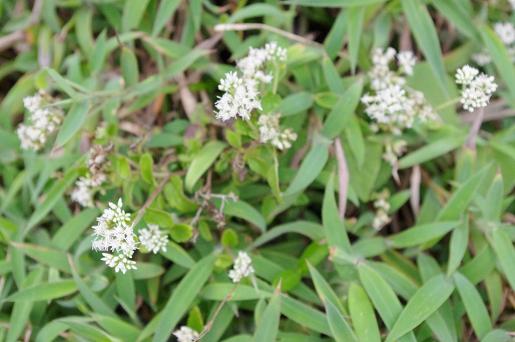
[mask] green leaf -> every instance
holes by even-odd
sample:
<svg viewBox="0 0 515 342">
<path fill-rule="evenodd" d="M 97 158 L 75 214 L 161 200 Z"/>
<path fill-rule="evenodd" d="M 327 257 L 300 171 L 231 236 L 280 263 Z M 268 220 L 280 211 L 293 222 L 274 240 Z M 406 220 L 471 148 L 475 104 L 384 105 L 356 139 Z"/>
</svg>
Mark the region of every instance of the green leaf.
<svg viewBox="0 0 515 342">
<path fill-rule="evenodd" d="M 19 337 L 23 332 L 25 326 L 29 319 L 29 316 L 33 308 L 33 302 L 29 301 L 18 301 L 14 303 L 13 308 L 11 312 L 7 337 L 5 337 L 5 341 L 10 342 L 14 342 L 19 341 Z M 29 273 L 21 285 L 21 289 L 27 288 L 31 286 L 35 286 L 39 284 L 43 277 L 44 269 L 41 267 L 37 267 L 36 269 Z"/>
<path fill-rule="evenodd" d="M 265 219 L 261 213 L 249 204 L 241 200 L 235 201 L 228 200 L 225 204 L 223 212 L 227 215 L 237 217 L 245 220 L 253 224 L 257 227 L 264 232 L 267 226 Z"/>
<path fill-rule="evenodd" d="M 51 300 L 69 295 L 77 291 L 77 287 L 73 280 L 63 280 L 54 282 L 39 284 L 24 288 L 13 294 L 6 299 L 8 301 L 42 301 Z"/>
<path fill-rule="evenodd" d="M 263 342 L 276 341 L 279 330 L 279 326 L 281 299 L 280 292 L 276 290 L 276 293 L 272 297 L 256 327 L 256 331 L 254 335 L 254 341 L 259 342 Z"/>
<path fill-rule="evenodd" d="M 71 271 L 68 264 L 65 253 L 59 250 L 53 249 L 38 245 L 33 244 L 12 242 L 11 243 L 16 249 L 34 259 L 43 265 L 47 265 L 57 269 L 65 272 L 70 273 Z"/>
<path fill-rule="evenodd" d="M 214 256 L 210 255 L 202 259 L 194 266 L 191 269 L 175 288 L 165 306 L 158 316 L 154 319 L 158 320 L 156 332 L 152 342 L 167 342 L 176 325 L 187 311 L 197 296 L 199 292 L 211 274 L 215 260 Z"/>
<path fill-rule="evenodd" d="M 175 224 L 170 230 L 170 234 L 173 240 L 177 242 L 185 242 L 191 239 L 193 235 L 193 229 L 190 225 L 186 224 Z"/>
<path fill-rule="evenodd" d="M 138 82 L 139 78 L 139 71 L 138 62 L 136 56 L 132 50 L 126 47 L 123 47 L 121 53 L 121 69 L 123 77 L 127 86 L 133 86 Z"/>
<path fill-rule="evenodd" d="M 340 311 L 345 312 L 344 308 L 338 297 L 334 291 L 323 277 L 316 268 L 312 266 L 309 262 L 307 262 L 310 274 L 316 289 L 318 295 L 324 304 L 327 302 L 332 303 L 336 309 Z"/>
<path fill-rule="evenodd" d="M 148 279 L 157 277 L 164 273 L 164 268 L 159 265 L 152 263 L 142 262 L 138 262 L 137 265 L 137 269 L 132 271 L 132 275 L 135 280 Z"/>
<path fill-rule="evenodd" d="M 394 325 L 396 321 L 403 309 L 401 303 L 388 283 L 373 269 L 371 267 L 361 263 L 358 267 L 359 278 L 372 302 L 375 308 L 381 317 L 387 328 L 391 329 Z M 417 341 L 411 332 L 405 337 L 398 340 L 401 341 L 406 342 Z"/>
<path fill-rule="evenodd" d="M 324 302 L 327 315 L 327 319 L 333 336 L 336 342 L 347 342 L 358 341 L 356 336 L 352 330 L 349 324 L 345 318 L 342 314 L 336 307 L 336 306 L 329 301 Z"/>
<path fill-rule="evenodd" d="M 207 300 L 219 301 L 224 300 L 229 292 L 233 290 L 233 294 L 229 300 L 230 301 L 239 301 L 256 300 L 262 298 L 270 297 L 272 294 L 269 292 L 258 290 L 251 286 L 240 284 L 234 289 L 235 285 L 232 283 L 210 283 L 201 291 L 199 296 Z"/>
<path fill-rule="evenodd" d="M 437 222 L 419 225 L 408 229 L 396 234 L 392 235 L 389 239 L 393 246 L 397 248 L 401 248 L 412 247 L 441 237 L 460 224 L 460 221 L 448 221 L 444 222 Z"/>
<path fill-rule="evenodd" d="M 437 140 L 424 146 L 419 149 L 408 154 L 399 160 L 399 168 L 402 169 L 410 167 L 430 160 L 445 154 L 457 148 L 463 144 L 465 140 L 465 136 L 459 135 L 454 135 L 449 137 L 448 137 Z"/>
<path fill-rule="evenodd" d="M 81 278 L 77 271 L 76 267 L 71 256 L 69 254 L 67 258 L 72 275 L 78 289 L 79 289 L 80 293 L 84 299 L 91 307 L 96 313 L 112 317 L 116 317 L 116 315 L 112 309 L 96 294 L 92 290 Z"/>
<path fill-rule="evenodd" d="M 345 31 L 347 27 L 347 11 L 341 10 L 336 19 L 332 25 L 331 29 L 325 39 L 324 44 L 327 54 L 334 60 L 338 53 L 342 48 L 344 43 Z"/>
<path fill-rule="evenodd" d="M 64 193 L 68 188 L 75 180 L 78 175 L 78 171 L 75 169 L 70 169 L 65 175 L 62 179 L 55 182 L 45 195 L 43 201 L 38 205 L 36 209 L 30 217 L 24 232 L 26 234 L 50 212 L 62 197 Z"/>
<path fill-rule="evenodd" d="M 458 3 L 453 1 L 439 0 L 431 0 L 431 1 L 440 13 L 447 18 L 460 31 L 469 38 L 477 40 L 479 39 L 478 31 L 474 25 L 474 21 L 470 19 L 470 14 L 465 13 L 463 7 Z"/>
<path fill-rule="evenodd" d="M 487 165 L 471 177 L 454 192 L 445 205 L 438 214 L 436 218 L 437 221 L 443 221 L 460 219 L 463 214 L 476 195 L 476 193 L 481 185 L 482 181 L 490 166 Z"/>
<path fill-rule="evenodd" d="M 482 339 L 492 328 L 488 312 L 478 291 L 472 283 L 465 277 L 459 273 L 455 273 L 453 276 L 457 289 L 475 333 L 478 339 Z"/>
<path fill-rule="evenodd" d="M 152 30 L 152 36 L 157 36 L 162 30 L 165 26 L 168 21 L 171 20 L 177 8 L 180 3 L 180 0 L 167 0 L 165 1 L 161 1 L 159 7 L 157 11 Z"/>
<path fill-rule="evenodd" d="M 513 263 L 515 259 L 515 249 L 513 245 L 512 240 L 508 234 L 500 227 L 493 228 L 491 243 L 494 250 L 497 256 L 500 265 L 508 282 L 513 290 L 515 291 L 515 268 L 513 267 Z"/>
<path fill-rule="evenodd" d="M 511 337 L 509 332 L 504 330 L 498 329 L 494 329 L 496 330 L 493 330 L 484 337 L 481 341 L 482 342 L 510 342 L 512 341 L 512 337 Z"/>
<path fill-rule="evenodd" d="M 145 10 L 150 0 L 127 0 L 124 4 L 122 18 L 122 31 L 126 32 L 138 27 L 141 20 L 145 14 Z"/>
<path fill-rule="evenodd" d="M 448 276 L 452 274 L 459 266 L 465 254 L 468 245 L 469 237 L 469 225 L 468 220 L 465 219 L 464 222 L 454 229 L 451 235 L 450 242 L 449 253 L 449 257 L 447 271 Z"/>
<path fill-rule="evenodd" d="M 305 92 L 298 92 L 300 93 L 295 93 L 288 96 L 282 99 L 281 103 L 279 105 L 278 110 L 281 114 L 282 117 L 287 116 L 293 115 L 307 110 L 312 107 L 314 100 L 312 94 Z"/>
<path fill-rule="evenodd" d="M 209 168 L 217 158 L 223 150 L 227 144 L 217 141 L 210 141 L 197 153 L 188 169 L 185 179 L 185 184 L 187 189 L 191 191 L 196 183 L 200 178 Z"/>
<path fill-rule="evenodd" d="M 313 240 L 318 240 L 325 236 L 321 225 L 314 223 L 306 221 L 295 221 L 293 222 L 277 226 L 274 227 L 263 234 L 252 243 L 251 248 L 255 248 L 264 244 L 284 234 L 291 233 L 296 233 L 304 235 L 308 237 Z"/>
<path fill-rule="evenodd" d="M 484 204 L 481 208 L 483 212 L 484 218 L 491 221 L 500 221 L 501 219 L 503 209 L 503 205 L 504 185 L 502 175 L 501 173 L 497 173 L 490 187 L 486 196 L 486 200 Z"/>
<path fill-rule="evenodd" d="M 436 75 L 438 75 L 439 85 L 444 91 L 446 93 L 448 93 L 447 84 L 447 77 L 443 62 L 438 36 L 434 25 L 427 9 L 423 2 L 418 0 L 401 0 L 402 8 L 414 37 L 419 47 L 433 69 Z"/>
<path fill-rule="evenodd" d="M 454 284 L 442 275 L 437 275 L 425 283 L 409 300 L 406 306 L 397 319 L 388 336 L 386 342 L 395 341 L 419 325 L 431 315 L 447 300 L 454 290 Z"/>
<path fill-rule="evenodd" d="M 349 310 L 355 332 L 359 341 L 377 342 L 381 342 L 380 334 L 373 307 L 368 297 L 362 287 L 361 287 L 355 283 L 351 283 L 349 290 L 348 299 Z"/>
<path fill-rule="evenodd" d="M 253 4 L 249 4 L 246 6 L 239 9 L 229 18 L 228 23 L 243 22 L 244 20 L 256 17 L 265 17 L 274 18 L 281 22 L 286 21 L 287 15 L 276 6 L 270 4 L 262 3 L 255 3 Z"/>
<path fill-rule="evenodd" d="M 90 225 L 93 221 L 99 214 L 99 210 L 95 208 L 88 208 L 75 215 L 69 220 L 60 228 L 57 231 L 52 238 L 52 245 L 61 250 L 64 251 L 68 250 L 73 244 Z"/>
<path fill-rule="evenodd" d="M 93 317 L 97 323 L 111 335 L 118 338 L 122 341 L 135 341 L 139 334 L 140 330 L 134 326 L 120 319 L 107 316 L 97 315 L 93 315 Z"/>
<path fill-rule="evenodd" d="M 143 180 L 148 183 L 154 185 L 155 181 L 153 173 L 153 167 L 154 163 L 152 157 L 150 153 L 144 153 L 140 158 L 139 163 L 141 175 Z"/>
<path fill-rule="evenodd" d="M 58 147 L 62 146 L 68 142 L 80 129 L 86 120 L 87 115 L 90 107 L 89 101 L 82 101 L 78 103 L 73 105 L 66 116 L 60 129 L 56 139 L 55 146 Z"/>
<path fill-rule="evenodd" d="M 284 2 L 302 6 L 321 7 L 350 7 L 370 5 L 384 2 L 387 0 L 288 0 Z"/>
<path fill-rule="evenodd" d="M 326 186 L 322 207 L 322 220 L 326 237 L 330 247 L 337 247 L 345 251 L 349 252 L 351 248 L 349 240 L 344 222 L 340 218 L 334 194 L 334 175 L 331 175 Z"/>
<path fill-rule="evenodd" d="M 348 37 L 349 42 L 348 45 L 348 49 L 351 68 L 352 73 L 354 74 L 357 63 L 358 56 L 361 38 L 362 33 L 364 24 L 365 6 L 360 7 L 354 7 L 349 9 L 348 18 L 349 18 L 347 27 Z"/>
<path fill-rule="evenodd" d="M 331 336 L 332 334 L 327 322 L 325 315 L 321 312 L 299 301 L 288 296 L 282 295 L 281 308 L 282 313 L 291 320 L 312 330 Z"/>
<path fill-rule="evenodd" d="M 501 78 L 503 78 L 510 92 L 511 98 L 513 101 L 515 98 L 515 69 L 511 58 L 505 46 L 495 32 L 487 26 L 481 26 L 480 29 L 481 36 L 486 49 L 492 58 L 493 62 L 496 67 Z"/>
<path fill-rule="evenodd" d="M 336 104 L 328 115 L 324 123 L 322 134 L 327 138 L 331 139 L 339 135 L 354 112 L 359 103 L 363 86 L 363 81 L 360 79 L 353 83 L 339 98 Z"/>
<path fill-rule="evenodd" d="M 147 208 L 145 211 L 144 218 L 145 222 L 149 224 L 153 224 L 166 228 L 170 228 L 174 226 L 174 221 L 171 215 L 167 212 L 163 210 L 152 208 Z"/>
<path fill-rule="evenodd" d="M 321 172 L 327 162 L 328 156 L 329 142 L 318 138 L 314 143 L 302 162 L 300 167 L 294 178 L 285 192 L 283 196 L 288 196 L 299 193 L 309 186 Z"/>
<path fill-rule="evenodd" d="M 179 245 L 173 242 L 169 242 L 166 252 L 161 252 L 162 255 L 181 266 L 187 268 L 192 268 L 195 264 L 195 260 Z"/>
</svg>

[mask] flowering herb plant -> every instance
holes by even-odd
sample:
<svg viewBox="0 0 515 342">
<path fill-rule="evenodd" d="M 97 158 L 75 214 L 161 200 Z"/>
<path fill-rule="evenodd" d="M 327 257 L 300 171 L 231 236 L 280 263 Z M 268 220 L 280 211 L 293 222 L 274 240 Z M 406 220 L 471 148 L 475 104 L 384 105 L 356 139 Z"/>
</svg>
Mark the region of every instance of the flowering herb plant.
<svg viewBox="0 0 515 342">
<path fill-rule="evenodd" d="M 515 240 L 514 192 L 515 148 L 514 1 L 378 0 L 213 1 L 147 0 L 90 1 L 4 0 L 0 7 L 0 339 L 7 341 L 282 341 L 509 341 L 514 338 Z"/>
</svg>

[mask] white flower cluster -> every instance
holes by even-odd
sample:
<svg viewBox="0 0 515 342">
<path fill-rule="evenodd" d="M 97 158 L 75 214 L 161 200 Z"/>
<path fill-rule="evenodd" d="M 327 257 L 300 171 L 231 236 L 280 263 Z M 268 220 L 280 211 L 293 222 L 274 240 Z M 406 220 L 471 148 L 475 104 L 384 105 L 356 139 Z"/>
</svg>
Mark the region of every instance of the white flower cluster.
<svg viewBox="0 0 515 342">
<path fill-rule="evenodd" d="M 120 198 L 117 204 L 110 202 L 100 217 L 97 218 L 97 224 L 93 226 L 93 234 L 94 238 L 92 246 L 93 250 L 104 252 L 102 260 L 110 267 L 115 269 L 115 272 L 121 271 L 123 273 L 131 269 L 136 269 L 136 263 L 131 259 L 136 248 L 136 242 L 131 220 L 131 216 L 122 209 L 123 204 Z"/>
<path fill-rule="evenodd" d="M 180 329 L 176 330 L 173 334 L 177 339 L 178 342 L 194 342 L 198 341 L 200 337 L 199 333 L 192 329 L 186 326 L 182 326 Z"/>
<path fill-rule="evenodd" d="M 275 42 L 267 43 L 264 48 L 250 48 L 248 56 L 238 61 L 237 65 L 239 72 L 228 72 L 220 82 L 219 89 L 225 92 L 218 100 L 215 104 L 217 119 L 225 121 L 238 117 L 238 116 L 247 121 L 254 110 L 261 110 L 261 105 L 258 88 L 261 83 L 271 83 L 273 76 L 267 73 L 267 65 L 271 63 L 284 62 L 286 59 L 286 50 L 278 46 Z"/>
<path fill-rule="evenodd" d="M 279 113 L 268 114 L 270 115 L 262 114 L 258 120 L 258 124 L 260 135 L 260 142 L 265 143 L 270 142 L 273 146 L 281 150 L 288 149 L 290 148 L 292 144 L 297 138 L 297 134 L 289 128 L 281 130 L 279 125 L 280 115 Z"/>
<path fill-rule="evenodd" d="M 394 142 L 390 142 L 385 145 L 385 151 L 383 154 L 383 159 L 389 163 L 392 167 L 396 165 L 398 159 L 406 150 L 407 145 L 406 141 L 402 140 L 398 140 Z"/>
<path fill-rule="evenodd" d="M 88 165 L 88 175 L 85 177 L 80 177 L 71 193 L 71 198 L 74 202 L 78 203 L 83 207 L 93 207 L 93 202 L 94 190 L 106 181 L 107 177 L 104 171 L 104 167 L 108 163 L 107 156 L 107 150 L 99 145 L 95 145 L 90 149 L 87 163 Z"/>
<path fill-rule="evenodd" d="M 416 121 L 425 122 L 438 119 L 433 110 L 426 102 L 423 94 L 406 86 L 406 80 L 404 75 L 410 75 L 416 62 L 415 58 L 412 52 L 408 51 L 401 52 L 397 54 L 394 48 L 389 48 L 385 51 L 377 48 L 372 55 L 373 67 L 369 74 L 372 92 L 364 94 L 361 99 L 362 103 L 366 106 L 365 111 L 370 118 L 375 121 L 378 129 L 389 131 L 397 135 L 401 134 L 404 129 L 411 128 Z M 390 69 L 390 65 L 396 56 L 399 69 L 397 72 Z"/>
<path fill-rule="evenodd" d="M 154 224 L 149 224 L 148 228 L 144 228 L 138 231 L 138 239 L 141 244 L 145 249 L 154 253 L 155 255 L 161 251 L 165 252 L 167 249 L 168 239 L 168 235 L 165 231 L 160 230 L 158 226 Z"/>
<path fill-rule="evenodd" d="M 505 46 L 511 58 L 512 62 L 515 62 L 515 27 L 512 23 L 506 22 L 499 22 L 494 25 L 494 30 L 502 42 Z M 480 66 L 484 66 L 488 64 L 492 61 L 491 55 L 485 49 L 479 52 L 472 55 L 472 59 Z"/>
<path fill-rule="evenodd" d="M 17 129 L 17 133 L 20 140 L 22 149 L 30 150 L 39 151 L 45 144 L 50 135 L 57 131 L 61 124 L 63 119 L 63 114 L 61 109 L 55 107 L 49 108 L 43 108 L 50 103 L 51 98 L 42 92 L 40 92 L 30 97 L 25 97 L 23 101 L 25 107 L 30 114 L 30 118 L 27 124 L 20 124 Z"/>
<path fill-rule="evenodd" d="M 383 191 L 374 195 L 376 199 L 373 204 L 376 211 L 374 219 L 372 225 L 374 229 L 379 230 L 383 227 L 390 222 L 390 217 L 388 216 L 388 212 L 390 209 L 390 205 L 388 201 L 389 195 L 389 190 L 385 189 Z"/>
<path fill-rule="evenodd" d="M 94 205 L 93 201 L 94 189 L 99 186 L 104 182 L 106 178 L 104 174 L 100 174 L 96 177 L 80 177 L 78 181 L 75 183 L 75 187 L 70 194 L 71 200 L 79 204 L 83 207 L 93 207 Z"/>
<path fill-rule="evenodd" d="M 488 105 L 491 96 L 497 88 L 497 85 L 493 76 L 489 76 L 483 73 L 479 73 L 479 70 L 468 65 L 466 65 L 457 70 L 455 77 L 456 83 L 462 85 L 461 98 L 460 102 L 462 103 L 464 109 L 473 112 L 475 109 L 484 107 Z"/>
<path fill-rule="evenodd" d="M 245 252 L 239 251 L 237 257 L 234 262 L 233 269 L 229 271 L 228 275 L 234 283 L 238 283 L 244 278 L 249 276 L 254 273 L 254 269 L 252 265 L 252 261 L 249 255 Z"/>
</svg>

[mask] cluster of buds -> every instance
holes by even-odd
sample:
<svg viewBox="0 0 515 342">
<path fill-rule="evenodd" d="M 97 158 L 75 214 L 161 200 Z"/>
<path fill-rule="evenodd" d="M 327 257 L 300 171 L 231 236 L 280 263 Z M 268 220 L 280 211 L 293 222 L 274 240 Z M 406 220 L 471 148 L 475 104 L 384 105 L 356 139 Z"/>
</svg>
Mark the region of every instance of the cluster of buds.
<svg viewBox="0 0 515 342">
<path fill-rule="evenodd" d="M 482 108 L 488 105 L 490 98 L 497 88 L 494 77 L 479 72 L 479 70 L 468 65 L 466 65 L 457 70 L 455 77 L 457 84 L 462 85 L 461 98 L 460 102 L 462 103 L 463 108 L 471 112 L 478 108 Z"/>
<path fill-rule="evenodd" d="M 220 81 L 219 88 L 224 93 L 215 104 L 216 110 L 216 117 L 220 120 L 225 121 L 239 117 L 245 120 L 249 120 L 253 111 L 257 110 L 261 110 L 261 104 L 258 87 L 262 84 L 272 83 L 273 77 L 267 70 L 273 64 L 286 61 L 287 54 L 285 49 L 278 46 L 275 42 L 267 43 L 264 48 L 250 48 L 248 55 L 237 63 L 238 71 L 227 73 L 224 78 Z"/>
<path fill-rule="evenodd" d="M 252 265 L 252 261 L 249 255 L 245 252 L 239 251 L 237 257 L 234 262 L 233 268 L 229 271 L 228 275 L 234 283 L 238 283 L 244 278 L 249 276 L 254 273 L 254 269 Z"/>
<path fill-rule="evenodd" d="M 390 205 L 388 201 L 390 195 L 389 190 L 385 189 L 379 193 L 374 194 L 375 200 L 373 204 L 376 211 L 375 216 L 373 220 L 372 225 L 374 229 L 379 230 L 389 223 L 391 219 L 388 215 L 388 211 L 390 210 Z"/>
<path fill-rule="evenodd" d="M 397 140 L 393 142 L 389 141 L 385 146 L 385 151 L 383 154 L 383 159 L 389 163 L 392 167 L 395 167 L 397 163 L 399 157 L 405 153 L 406 151 L 407 145 L 406 141 L 402 140 Z"/>
<path fill-rule="evenodd" d="M 263 114 L 259 117 L 258 124 L 260 135 L 260 141 L 263 143 L 271 143 L 272 145 L 280 150 L 289 149 L 294 141 L 297 139 L 297 134 L 293 130 L 289 128 L 281 130 L 279 123 L 280 117 L 279 113 L 268 114 Z"/>
<path fill-rule="evenodd" d="M 109 267 L 114 268 L 115 272 L 121 271 L 124 274 L 127 270 L 136 269 L 136 263 L 131 259 L 136 249 L 136 235 L 134 234 L 131 216 L 123 210 L 123 204 L 120 198 L 117 203 L 109 203 L 107 208 L 103 212 L 101 216 L 97 218 L 97 223 L 93 227 L 93 239 L 92 249 L 103 252 L 103 260 Z"/>
<path fill-rule="evenodd" d="M 30 97 L 25 97 L 23 101 L 25 109 L 30 113 L 30 116 L 26 123 L 18 125 L 17 133 L 21 143 L 21 147 L 26 150 L 31 150 L 38 151 L 43 147 L 50 136 L 58 130 L 63 120 L 63 111 L 59 108 L 51 105 L 54 100 L 51 96 L 42 91 Z"/>
<path fill-rule="evenodd" d="M 177 340 L 177 342 L 194 342 L 198 341 L 200 337 L 199 333 L 192 329 L 186 326 L 182 326 L 182 327 L 174 332 L 173 333 Z"/>
<path fill-rule="evenodd" d="M 95 145 L 90 149 L 87 163 L 88 169 L 88 174 L 84 177 L 80 177 L 70 195 L 72 200 L 84 207 L 93 207 L 93 198 L 95 189 L 99 187 L 107 178 L 105 171 L 109 162 L 107 158 L 108 154 L 112 148 L 112 145 L 105 147 L 99 145 Z"/>
<path fill-rule="evenodd" d="M 103 211 L 102 215 L 97 218 L 97 223 L 93 227 L 93 238 L 92 249 L 103 252 L 103 261 L 117 272 L 125 273 L 129 270 L 136 269 L 136 262 L 132 260 L 134 252 L 138 249 L 144 252 L 151 252 L 155 254 L 166 250 L 168 243 L 168 234 L 155 225 L 150 224 L 147 228 L 140 229 L 137 237 L 133 230 L 135 224 L 132 220 L 131 215 L 123 210 L 123 204 L 120 198 L 117 203 L 109 203 L 107 208 Z"/>
<path fill-rule="evenodd" d="M 416 61 L 413 53 L 409 51 L 404 51 L 397 54 L 394 48 L 389 48 L 385 51 L 377 48 L 372 55 L 373 67 L 369 73 L 371 88 L 372 91 L 363 95 L 361 100 L 365 107 L 365 111 L 370 118 L 374 121 L 372 128 L 379 129 L 398 135 L 405 129 L 411 128 L 415 122 L 425 122 L 438 119 L 433 110 L 427 103 L 422 93 L 407 86 L 405 76 L 412 74 Z M 391 70 L 390 64 L 397 58 L 398 71 Z"/>
</svg>

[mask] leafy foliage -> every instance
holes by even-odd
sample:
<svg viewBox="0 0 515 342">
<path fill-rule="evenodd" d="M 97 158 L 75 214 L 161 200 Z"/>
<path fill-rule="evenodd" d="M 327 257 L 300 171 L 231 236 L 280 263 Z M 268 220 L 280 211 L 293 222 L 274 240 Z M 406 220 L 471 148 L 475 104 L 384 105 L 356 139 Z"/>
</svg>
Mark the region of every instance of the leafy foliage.
<svg viewBox="0 0 515 342">
<path fill-rule="evenodd" d="M 515 38 L 513 1 L 379 0 L 212 1 L 204 0 L 119 0 L 115 1 L 3 0 L 0 9 L 0 340 L 67 341 L 228 341 L 511 341 L 515 327 L 514 171 L 515 167 Z M 474 74 L 495 92 L 488 106 L 471 113 L 462 110 L 454 71 L 469 63 L 486 75 Z M 122 228 L 124 239 L 111 241 L 109 231 Z M 405 121 L 383 114 L 407 112 L 414 115 Z M 410 104 L 398 109 L 391 108 L 402 101 Z M 234 112 L 233 104 L 246 111 Z"/>
</svg>

